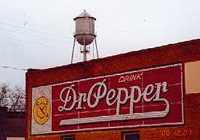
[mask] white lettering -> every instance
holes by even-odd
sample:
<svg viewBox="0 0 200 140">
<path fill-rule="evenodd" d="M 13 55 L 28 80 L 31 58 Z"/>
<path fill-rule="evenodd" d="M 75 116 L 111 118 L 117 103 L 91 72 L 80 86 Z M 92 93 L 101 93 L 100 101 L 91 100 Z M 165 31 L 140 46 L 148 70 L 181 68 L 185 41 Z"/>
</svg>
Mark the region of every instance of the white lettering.
<svg viewBox="0 0 200 140">
<path fill-rule="evenodd" d="M 64 104 L 63 106 L 59 106 L 58 109 L 60 112 L 65 111 L 69 111 L 73 109 L 75 105 L 77 99 L 76 99 L 77 97 L 76 92 L 73 88 L 74 85 L 69 86 L 71 87 L 66 87 L 62 89 L 60 95 L 60 99 Z"/>
<path fill-rule="evenodd" d="M 136 73 L 138 74 L 124 75 L 120 76 L 120 78 L 118 80 L 119 83 L 128 82 L 134 81 L 137 80 L 141 80 L 142 79 L 143 73 Z"/>
<path fill-rule="evenodd" d="M 138 103 L 142 101 L 147 102 L 164 102 L 166 105 L 166 113 L 169 108 L 169 102 L 164 98 L 160 96 L 162 92 L 162 94 L 167 92 L 168 91 L 167 82 L 162 82 L 151 84 L 146 85 L 143 90 L 138 86 L 137 85 L 126 88 L 124 87 L 113 89 L 115 88 L 108 89 L 105 78 L 103 81 L 99 82 L 93 84 L 89 90 L 88 93 L 76 93 L 76 90 L 74 89 L 74 85 L 69 86 L 62 89 L 60 93 L 60 100 L 63 104 L 62 105 L 58 107 L 58 111 L 62 112 L 63 111 L 69 111 L 74 109 L 78 110 L 83 109 L 87 108 L 86 107 L 93 108 L 97 107 L 99 105 L 100 101 L 104 100 L 108 107 L 109 106 L 116 105 L 116 115 L 120 115 L 120 110 L 122 105 L 128 103 L 129 105 L 129 114 L 134 114 L 134 104 Z"/>
<path fill-rule="evenodd" d="M 106 94 L 107 88 L 104 82 L 106 81 L 104 80 L 103 82 L 99 82 L 93 85 L 89 91 L 87 101 L 89 107 L 92 108 L 96 107 L 98 104 L 101 98 L 102 99 Z M 96 94 L 94 91 L 95 88 L 98 88 Z M 92 103 L 92 96 L 94 100 L 94 101 L 93 105 Z"/>
</svg>

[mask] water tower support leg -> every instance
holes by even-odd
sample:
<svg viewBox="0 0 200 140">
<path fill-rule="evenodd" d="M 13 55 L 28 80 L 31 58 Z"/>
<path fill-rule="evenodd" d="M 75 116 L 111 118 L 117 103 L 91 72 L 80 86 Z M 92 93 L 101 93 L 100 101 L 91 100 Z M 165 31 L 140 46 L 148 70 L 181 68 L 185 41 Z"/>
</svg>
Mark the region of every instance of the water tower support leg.
<svg viewBox="0 0 200 140">
<path fill-rule="evenodd" d="M 97 58 L 99 58 L 99 54 L 97 44 L 96 37 L 95 39 L 95 45 L 97 54 Z"/>
<path fill-rule="evenodd" d="M 82 46 L 84 47 L 83 50 L 83 61 L 87 61 L 87 52 L 86 45 Z"/>
<path fill-rule="evenodd" d="M 85 37 L 84 39 L 84 43 L 83 50 L 83 60 L 84 62 L 87 61 L 87 49 L 85 43 L 86 45 L 85 41 Z"/>
<path fill-rule="evenodd" d="M 74 53 L 75 43 L 75 37 L 74 40 L 72 52 L 71 61 L 71 65 L 73 62 Z"/>
</svg>

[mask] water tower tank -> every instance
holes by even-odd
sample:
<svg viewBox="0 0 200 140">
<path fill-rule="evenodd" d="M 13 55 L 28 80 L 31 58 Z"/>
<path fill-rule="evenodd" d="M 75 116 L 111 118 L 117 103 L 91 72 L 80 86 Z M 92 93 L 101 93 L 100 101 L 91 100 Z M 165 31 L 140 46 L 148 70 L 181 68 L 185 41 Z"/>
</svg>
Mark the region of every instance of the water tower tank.
<svg viewBox="0 0 200 140">
<path fill-rule="evenodd" d="M 97 19 L 91 16 L 84 10 L 78 17 L 74 18 L 75 24 L 75 32 L 74 36 L 78 43 L 85 46 L 91 44 L 95 38 L 96 37 L 95 32 L 95 20 Z"/>
</svg>

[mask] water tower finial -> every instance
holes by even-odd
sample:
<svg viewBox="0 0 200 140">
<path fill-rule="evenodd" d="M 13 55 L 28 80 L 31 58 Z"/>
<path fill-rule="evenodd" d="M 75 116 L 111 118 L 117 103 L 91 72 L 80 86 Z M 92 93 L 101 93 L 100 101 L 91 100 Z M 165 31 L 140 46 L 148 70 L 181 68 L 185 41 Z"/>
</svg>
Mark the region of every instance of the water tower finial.
<svg viewBox="0 0 200 140">
<path fill-rule="evenodd" d="M 93 17 L 88 14 L 85 9 L 84 9 L 82 13 L 78 16 L 74 18 L 75 23 L 75 27 L 74 42 L 72 53 L 71 63 L 73 62 L 73 58 L 74 52 L 75 42 L 77 41 L 81 46 L 81 52 L 83 55 L 83 61 L 87 61 L 87 55 L 89 52 L 90 51 L 88 46 L 94 42 L 95 39 L 96 53 L 97 51 L 97 58 L 99 57 L 98 52 L 96 40 L 95 27 L 95 22 L 96 18 Z"/>
</svg>

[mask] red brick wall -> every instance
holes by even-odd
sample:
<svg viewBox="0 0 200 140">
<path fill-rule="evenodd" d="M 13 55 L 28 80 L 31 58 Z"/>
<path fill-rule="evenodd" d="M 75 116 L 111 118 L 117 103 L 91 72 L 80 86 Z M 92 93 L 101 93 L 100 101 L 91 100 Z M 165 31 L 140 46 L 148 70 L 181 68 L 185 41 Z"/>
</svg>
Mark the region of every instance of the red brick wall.
<svg viewBox="0 0 200 140">
<path fill-rule="evenodd" d="M 66 66 L 57 67 L 43 70 L 29 70 L 26 75 L 27 103 L 28 112 L 27 115 L 27 138 L 33 139 L 43 137 L 44 139 L 48 139 L 49 135 L 41 136 L 30 136 L 31 105 L 30 103 L 31 95 L 31 91 L 32 87 L 62 82 L 102 75 L 117 73 L 126 71 L 158 66 L 178 63 L 182 63 L 196 60 L 200 60 L 200 40 L 194 40 L 186 42 L 164 46 L 162 47 L 133 52 L 91 61 L 83 63 L 79 63 Z M 76 140 L 104 140 L 122 140 L 122 133 L 131 131 L 138 132 L 141 140 L 200 140 L 200 94 L 192 94 L 188 95 L 184 95 L 184 110 L 185 124 L 180 126 L 160 127 L 151 127 L 128 129 L 124 129 L 101 131 L 96 131 L 80 132 L 74 133 Z M 59 137 L 58 135 L 53 138 L 58 139 Z"/>
</svg>

